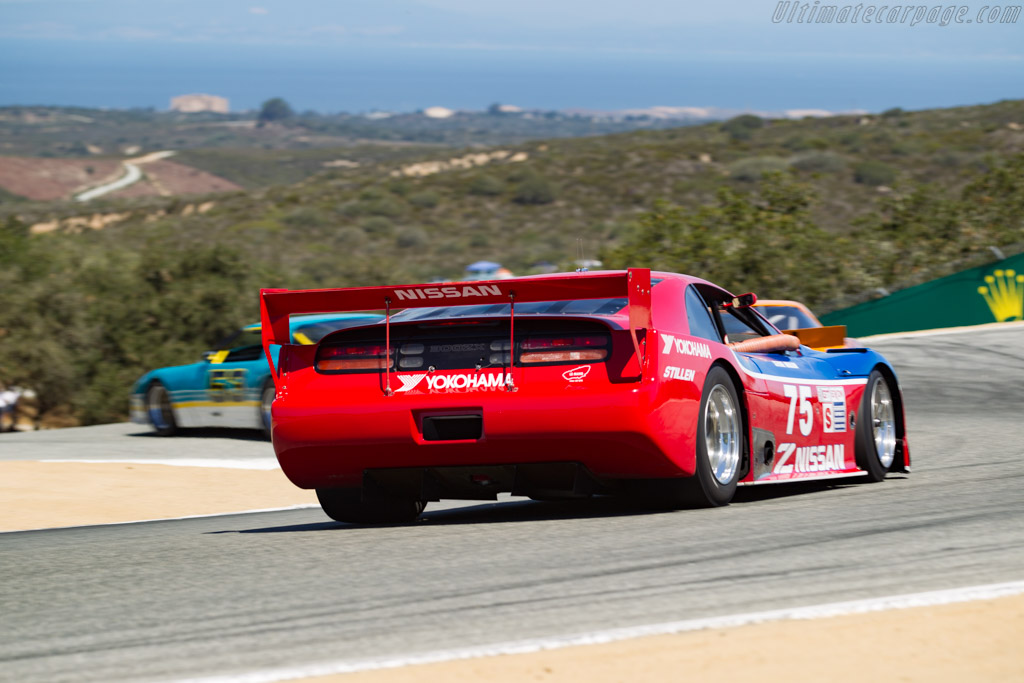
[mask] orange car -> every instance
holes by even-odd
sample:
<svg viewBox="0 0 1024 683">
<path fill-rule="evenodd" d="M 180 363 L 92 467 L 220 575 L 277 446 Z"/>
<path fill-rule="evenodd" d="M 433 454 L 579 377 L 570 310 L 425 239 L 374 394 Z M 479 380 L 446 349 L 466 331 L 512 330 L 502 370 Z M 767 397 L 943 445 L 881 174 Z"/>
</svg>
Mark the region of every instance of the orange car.
<svg viewBox="0 0 1024 683">
<path fill-rule="evenodd" d="M 857 341 L 846 337 L 846 325 L 824 326 L 802 302 L 787 300 L 757 300 L 754 306 L 767 320 L 780 330 L 798 337 L 802 343 L 818 350 L 826 350 L 830 348 L 855 347 L 861 346 Z"/>
</svg>

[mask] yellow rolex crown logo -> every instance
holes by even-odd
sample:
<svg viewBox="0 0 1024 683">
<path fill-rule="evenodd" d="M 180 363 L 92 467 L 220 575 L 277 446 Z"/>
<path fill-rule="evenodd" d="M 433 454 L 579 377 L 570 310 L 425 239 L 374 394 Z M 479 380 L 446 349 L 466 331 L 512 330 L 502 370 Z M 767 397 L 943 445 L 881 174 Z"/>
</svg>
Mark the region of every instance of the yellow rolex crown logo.
<svg viewBox="0 0 1024 683">
<path fill-rule="evenodd" d="M 983 296 L 993 315 L 998 322 L 1003 322 L 1024 319 L 1024 274 L 1017 274 L 1013 269 L 999 269 L 984 277 L 985 285 L 978 287 L 978 293 Z"/>
</svg>

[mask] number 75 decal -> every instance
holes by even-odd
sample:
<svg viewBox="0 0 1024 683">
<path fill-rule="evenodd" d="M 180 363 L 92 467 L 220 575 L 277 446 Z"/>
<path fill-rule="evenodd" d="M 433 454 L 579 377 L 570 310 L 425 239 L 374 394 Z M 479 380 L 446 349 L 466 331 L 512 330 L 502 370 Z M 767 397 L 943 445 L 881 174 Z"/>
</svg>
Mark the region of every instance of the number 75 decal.
<svg viewBox="0 0 1024 683">
<path fill-rule="evenodd" d="M 799 413 L 800 417 L 799 424 L 800 433 L 804 436 L 808 436 L 811 432 L 813 423 L 813 414 L 810 399 L 812 394 L 811 387 L 804 385 L 783 385 L 783 394 L 790 399 L 786 430 L 787 434 L 793 434 L 794 421 L 797 410 L 797 406 L 799 402 Z"/>
</svg>

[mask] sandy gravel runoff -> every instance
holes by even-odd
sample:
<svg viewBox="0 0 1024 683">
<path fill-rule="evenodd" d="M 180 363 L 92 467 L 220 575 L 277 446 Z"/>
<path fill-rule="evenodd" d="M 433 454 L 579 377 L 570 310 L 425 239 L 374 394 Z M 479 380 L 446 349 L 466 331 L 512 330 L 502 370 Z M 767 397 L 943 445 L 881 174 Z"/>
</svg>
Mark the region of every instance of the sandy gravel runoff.
<svg viewBox="0 0 1024 683">
<path fill-rule="evenodd" d="M 257 470 L 204 467 L 188 467 L 154 464 L 0 461 L 0 504 L 4 508 L 0 520 L 0 531 L 9 531 L 79 525 L 103 524 L 196 515 L 215 514 L 317 503 L 315 492 L 296 488 L 280 470 Z"/>
<path fill-rule="evenodd" d="M 1024 594 L 1000 599 L 801 621 L 782 621 L 738 627 L 632 639 L 600 645 L 576 646 L 530 654 L 507 655 L 306 679 L 323 683 L 421 683 L 427 681 L 518 683 L 525 681 L 586 681 L 590 682 L 752 680 L 772 682 L 815 681 L 949 681 L 1024 681 Z M 295 488 L 279 470 L 252 470 L 146 464 L 0 461 L 0 530 L 7 531 L 223 513 L 317 503 L 313 492 Z"/>
<path fill-rule="evenodd" d="M 573 647 L 532 654 L 512 655 L 311 678 L 318 683 L 420 683 L 424 681 L 510 683 L 529 681 L 586 681 L 590 683 L 626 683 L 636 681 L 762 681 L 766 683 L 820 682 L 849 683 L 908 681 L 939 683 L 1024 680 L 1024 595 L 1000 599 L 804 621 L 787 621 L 628 640 L 599 645 Z"/>
</svg>

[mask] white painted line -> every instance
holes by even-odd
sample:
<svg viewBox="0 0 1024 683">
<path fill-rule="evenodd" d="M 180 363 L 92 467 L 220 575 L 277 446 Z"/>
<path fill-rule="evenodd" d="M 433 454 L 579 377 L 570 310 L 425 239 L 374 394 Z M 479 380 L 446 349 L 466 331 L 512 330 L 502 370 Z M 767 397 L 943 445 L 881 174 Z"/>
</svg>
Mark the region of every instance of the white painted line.
<svg viewBox="0 0 1024 683">
<path fill-rule="evenodd" d="M 1024 327 L 1024 321 L 998 322 L 967 326 L 955 327 L 882 334 L 857 338 L 858 341 L 877 341 L 894 340 L 906 338 L 923 337 L 946 335 L 964 334 L 987 330 L 1011 329 L 1018 327 Z"/>
<path fill-rule="evenodd" d="M 0 534 L 8 534 L 35 531 L 65 530 L 81 528 L 129 525 L 157 522 L 176 521 L 195 519 L 276 512 L 309 509 L 320 509 L 320 504 L 299 504 L 291 506 L 262 509 L 257 509 L 220 513 L 193 515 L 177 517 L 161 518 L 102 523 L 56 527 L 46 527 L 26 529 L 6 530 L 0 530 Z"/>
<path fill-rule="evenodd" d="M 702 630 L 728 628 L 774 621 L 803 620 L 920 607 L 926 607 L 1012 596 L 1024 593 L 1024 581 L 1004 583 L 817 605 L 606 630 L 550 638 L 532 639 L 398 656 L 357 659 L 208 677 L 181 679 L 180 683 L 273 683 L 279 681 L 469 659 L 501 655 L 524 654 L 576 646 L 601 644 L 648 636 L 673 634 Z"/>
<path fill-rule="evenodd" d="M 258 470 L 274 470 L 279 469 L 279 464 L 276 458 L 242 459 L 190 458 L 181 458 L 177 459 L 44 459 L 36 462 L 57 463 L 123 464 L 152 465 L 233 469 Z"/>
</svg>

